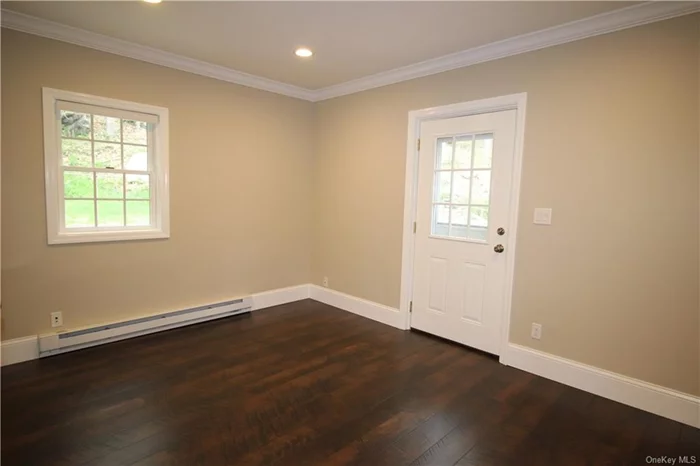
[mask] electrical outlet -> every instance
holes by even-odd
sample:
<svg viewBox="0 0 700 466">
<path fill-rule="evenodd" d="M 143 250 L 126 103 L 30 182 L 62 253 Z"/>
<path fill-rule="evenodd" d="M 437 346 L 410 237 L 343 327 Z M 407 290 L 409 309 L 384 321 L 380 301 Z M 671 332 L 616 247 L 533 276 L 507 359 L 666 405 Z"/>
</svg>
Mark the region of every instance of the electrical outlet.
<svg viewBox="0 0 700 466">
<path fill-rule="evenodd" d="M 63 323 L 62 312 L 52 312 L 51 315 L 51 326 L 54 327 L 59 327 L 63 326 Z"/>
<path fill-rule="evenodd" d="M 323 287 L 329 287 L 329 282 L 328 277 L 324 277 L 322 283 Z"/>
<path fill-rule="evenodd" d="M 532 323 L 531 332 L 531 338 L 539 340 L 541 339 L 542 331 L 542 325 L 537 323 Z"/>
</svg>

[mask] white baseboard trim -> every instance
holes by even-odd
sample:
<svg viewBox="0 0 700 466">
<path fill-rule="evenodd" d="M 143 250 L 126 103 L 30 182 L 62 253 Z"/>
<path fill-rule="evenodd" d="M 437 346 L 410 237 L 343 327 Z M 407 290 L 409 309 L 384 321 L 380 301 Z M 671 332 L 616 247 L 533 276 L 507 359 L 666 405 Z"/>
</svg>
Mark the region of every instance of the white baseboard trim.
<svg viewBox="0 0 700 466">
<path fill-rule="evenodd" d="M 30 336 L 28 337 L 24 337 L 2 341 L 0 352 L 0 357 L 1 365 L 5 366 L 39 358 L 38 336 Z"/>
<path fill-rule="evenodd" d="M 545 378 L 664 417 L 695 427 L 700 429 L 700 397 L 691 395 L 553 355 L 511 343 L 501 354 L 499 362 Z M 403 320 L 397 308 L 396 309 L 312 284 L 309 286 L 310 298 L 352 313 L 401 329 L 405 329 Z"/>
<path fill-rule="evenodd" d="M 404 320 L 398 309 L 387 306 L 374 302 L 366 300 L 326 288 L 311 284 L 309 286 L 310 294 L 310 298 L 337 308 L 380 322 L 400 329 L 405 330 Z"/>
<path fill-rule="evenodd" d="M 0 360 L 2 366 L 23 362 L 39 358 L 39 339 L 37 335 L 3 341 L 0 347 Z M 253 311 L 309 298 L 309 288 L 307 284 L 295 286 L 258 293 L 251 295 Z M 110 343 L 122 339 L 149 333 L 155 333 L 172 329 L 180 326 L 198 323 L 209 319 L 198 319 L 179 324 L 164 326 L 146 331 L 132 333 L 123 338 L 114 338 L 92 343 L 85 344 L 73 349 L 78 349 Z"/>
<path fill-rule="evenodd" d="M 502 363 L 543 377 L 576 388 L 695 427 L 700 429 L 700 397 L 687 394 L 636 379 L 515 344 L 509 344 L 499 359 Z"/>
<path fill-rule="evenodd" d="M 287 287 L 254 294 L 252 296 L 253 303 L 252 308 L 253 311 L 288 303 L 309 298 L 309 285 L 305 284 L 295 286 Z"/>
<path fill-rule="evenodd" d="M 687 394 L 581 363 L 511 343 L 501 353 L 500 362 L 551 380 L 695 427 L 700 429 L 700 397 Z M 309 298 L 405 331 L 404 321 L 398 309 L 311 284 L 305 284 L 258 293 L 252 295 L 252 307 L 253 311 Z M 39 348 L 37 335 L 3 341 L 0 347 L 0 361 L 3 366 L 39 358 Z"/>
</svg>

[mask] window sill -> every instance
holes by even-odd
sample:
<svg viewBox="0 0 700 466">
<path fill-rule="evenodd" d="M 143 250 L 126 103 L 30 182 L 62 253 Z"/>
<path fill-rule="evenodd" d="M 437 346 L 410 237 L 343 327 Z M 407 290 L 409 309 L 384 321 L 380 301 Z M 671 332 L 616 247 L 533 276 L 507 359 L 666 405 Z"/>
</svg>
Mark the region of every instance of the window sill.
<svg viewBox="0 0 700 466">
<path fill-rule="evenodd" d="M 159 229 L 150 229 L 148 230 L 105 231 L 77 232 L 63 232 L 48 238 L 48 245 L 65 244 L 88 243 L 99 242 L 113 242 L 137 240 L 165 239 L 170 237 L 169 232 Z"/>
</svg>

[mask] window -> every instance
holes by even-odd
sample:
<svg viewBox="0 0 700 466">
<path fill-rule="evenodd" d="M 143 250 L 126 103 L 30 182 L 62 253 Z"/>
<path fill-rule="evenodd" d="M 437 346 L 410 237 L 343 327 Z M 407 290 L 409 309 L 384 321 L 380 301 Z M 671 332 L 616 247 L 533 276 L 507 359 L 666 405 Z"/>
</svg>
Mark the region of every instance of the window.
<svg viewBox="0 0 700 466">
<path fill-rule="evenodd" d="M 478 134 L 452 137 L 438 138 L 436 152 L 436 164 L 434 173 L 432 235 L 462 239 L 481 241 L 486 241 L 488 229 L 493 141 L 493 134 Z"/>
<path fill-rule="evenodd" d="M 168 134 L 168 110 L 164 108 L 52 89 L 43 88 L 45 161 L 48 240 L 49 244 L 164 238 L 169 237 Z"/>
</svg>

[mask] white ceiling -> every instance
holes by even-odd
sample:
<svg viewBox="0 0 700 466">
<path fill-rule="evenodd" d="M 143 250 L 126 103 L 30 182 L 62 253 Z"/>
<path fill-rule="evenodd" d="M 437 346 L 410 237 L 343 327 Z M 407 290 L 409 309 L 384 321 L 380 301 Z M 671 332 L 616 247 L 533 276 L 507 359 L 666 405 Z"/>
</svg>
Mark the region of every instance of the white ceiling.
<svg viewBox="0 0 700 466">
<path fill-rule="evenodd" d="M 308 89 L 318 89 L 550 27 L 632 5 L 628 2 L 436 2 L 191 2 L 166 0 L 157 5 L 135 2 L 84 1 L 80 2 L 1 2 L 4 8 L 188 57 Z M 309 46 L 315 53 L 314 58 L 302 60 L 292 54 L 299 45 Z"/>
</svg>

